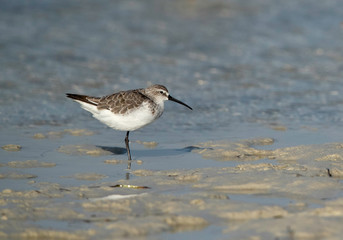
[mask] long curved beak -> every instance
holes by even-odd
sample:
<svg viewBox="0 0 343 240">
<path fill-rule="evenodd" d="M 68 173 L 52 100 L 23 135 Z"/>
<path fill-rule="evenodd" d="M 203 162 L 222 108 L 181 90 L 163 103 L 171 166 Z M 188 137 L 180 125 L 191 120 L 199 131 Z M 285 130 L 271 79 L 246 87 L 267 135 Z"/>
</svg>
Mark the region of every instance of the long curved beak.
<svg viewBox="0 0 343 240">
<path fill-rule="evenodd" d="M 193 110 L 191 107 L 177 99 L 176 99 L 169 95 L 168 98 L 168 100 L 173 101 L 182 105 L 183 105 L 191 110 Z"/>
</svg>

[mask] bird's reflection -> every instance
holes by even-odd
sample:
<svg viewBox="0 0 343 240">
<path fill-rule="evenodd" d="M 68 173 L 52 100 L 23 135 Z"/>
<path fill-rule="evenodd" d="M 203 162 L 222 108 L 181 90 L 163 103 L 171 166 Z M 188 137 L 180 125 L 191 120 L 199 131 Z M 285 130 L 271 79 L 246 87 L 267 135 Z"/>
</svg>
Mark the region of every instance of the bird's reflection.
<svg viewBox="0 0 343 240">
<path fill-rule="evenodd" d="M 117 155 L 126 154 L 126 150 L 125 148 L 117 147 L 101 146 L 96 146 L 96 147 L 100 148 L 105 151 L 111 152 L 112 154 Z"/>
<path fill-rule="evenodd" d="M 161 157 L 179 155 L 185 153 L 190 152 L 195 149 L 200 149 L 199 147 L 193 146 L 189 146 L 184 148 L 162 149 L 151 149 L 135 150 L 135 156 L 142 157 Z M 121 155 L 126 154 L 126 149 L 124 148 L 118 147 L 100 146 L 96 146 L 106 151 L 110 152 L 114 155 Z M 128 162 L 126 171 L 131 170 L 132 162 L 134 162 L 134 160 L 127 160 Z M 125 179 L 128 180 L 130 179 L 130 172 L 126 172 L 125 175 Z"/>
</svg>

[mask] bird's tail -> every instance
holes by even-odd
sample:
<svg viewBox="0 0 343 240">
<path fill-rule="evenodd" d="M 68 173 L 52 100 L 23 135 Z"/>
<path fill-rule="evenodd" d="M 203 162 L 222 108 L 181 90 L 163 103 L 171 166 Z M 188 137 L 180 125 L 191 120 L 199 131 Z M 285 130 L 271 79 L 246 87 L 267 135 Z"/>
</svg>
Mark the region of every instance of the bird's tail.
<svg viewBox="0 0 343 240">
<path fill-rule="evenodd" d="M 66 93 L 66 95 L 67 97 L 72 99 L 78 101 L 94 105 L 95 106 L 99 105 L 94 101 L 90 100 L 92 99 L 96 99 L 93 97 L 88 97 L 90 96 L 76 94 Z"/>
</svg>

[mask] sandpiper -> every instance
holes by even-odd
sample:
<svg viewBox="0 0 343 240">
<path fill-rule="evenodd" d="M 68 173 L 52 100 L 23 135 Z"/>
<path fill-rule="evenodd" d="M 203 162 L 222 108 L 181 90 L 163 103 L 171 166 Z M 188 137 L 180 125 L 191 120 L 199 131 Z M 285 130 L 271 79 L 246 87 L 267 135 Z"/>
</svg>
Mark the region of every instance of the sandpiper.
<svg viewBox="0 0 343 240">
<path fill-rule="evenodd" d="M 125 91 L 121 91 L 113 94 L 101 97 L 95 97 L 83 95 L 67 93 L 66 96 L 81 104 L 82 108 L 92 113 L 93 117 L 97 119 L 111 128 L 122 131 L 127 131 L 125 140 L 126 148 L 128 156 L 128 160 L 131 160 L 131 155 L 129 145 L 129 132 L 143 127 L 151 123 L 161 116 L 164 110 L 164 101 L 170 100 L 183 105 L 192 110 L 192 108 L 186 104 L 172 97 L 165 86 L 159 85 L 153 85 L 144 89 L 137 89 Z"/>
</svg>

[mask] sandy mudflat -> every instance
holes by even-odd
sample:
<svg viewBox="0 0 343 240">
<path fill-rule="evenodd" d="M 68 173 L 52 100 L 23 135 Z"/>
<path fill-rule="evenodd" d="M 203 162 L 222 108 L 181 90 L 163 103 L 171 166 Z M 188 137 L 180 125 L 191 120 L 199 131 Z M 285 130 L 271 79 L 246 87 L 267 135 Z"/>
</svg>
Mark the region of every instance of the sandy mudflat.
<svg viewBox="0 0 343 240">
<path fill-rule="evenodd" d="M 77 155 L 89 155 L 93 156 L 110 155 L 111 153 L 98 147 L 90 145 L 63 145 L 65 146 L 61 146 L 58 150 L 59 152 L 68 154 Z"/>
<path fill-rule="evenodd" d="M 183 170 L 176 169 L 163 171 L 146 169 L 132 170 L 132 180 L 120 180 L 116 182 L 106 182 L 106 175 L 94 173 L 80 173 L 69 176 L 61 174 L 61 178 L 72 178 L 89 181 L 93 183 L 72 187 L 50 182 L 28 182 L 35 190 L 17 191 L 5 188 L 0 194 L 1 217 L 0 238 L 4 239 L 11 238 L 31 239 L 44 238 L 57 239 L 61 238 L 76 239 L 89 239 L 95 236 L 102 239 L 143 237 L 151 238 L 168 233 L 196 231 L 204 231 L 213 227 L 219 227 L 221 236 L 236 239 L 248 238 L 253 236 L 257 239 L 339 239 L 342 233 L 341 224 L 343 220 L 342 174 L 343 170 L 343 143 L 300 146 L 270 150 L 262 150 L 261 146 L 272 145 L 275 140 L 268 138 L 258 138 L 235 142 L 225 141 L 199 143 L 189 157 L 201 156 L 221 161 L 237 161 L 235 167 L 198 168 Z M 84 152 L 79 145 L 69 145 L 66 150 L 59 151 L 67 155 L 84 154 L 101 158 L 101 153 L 93 154 L 100 149 L 94 146 L 86 148 L 92 152 Z M 39 168 L 54 167 L 54 165 L 36 161 L 11 162 L 5 167 L 14 168 Z M 29 178 L 29 176 L 16 176 L 12 174 L 4 175 L 1 178 Z"/>
<path fill-rule="evenodd" d="M 89 130 L 83 129 L 66 129 L 62 131 L 50 131 L 46 133 L 38 133 L 34 134 L 33 138 L 36 139 L 57 138 L 60 138 L 68 134 L 74 136 L 90 136 L 95 134 L 94 132 Z"/>
<path fill-rule="evenodd" d="M 20 151 L 22 147 L 20 145 L 12 144 L 7 144 L 1 147 L 1 148 L 7 151 Z"/>
<path fill-rule="evenodd" d="M 104 0 L 56 0 L 40 1 L 1 0 L 0 6 L 0 239 L 165 239 L 170 240 L 245 239 L 254 240 L 343 239 L 343 118 L 342 49 L 343 29 L 342 19 L 343 1 L 289 0 L 285 1 L 265 0 L 180 0 L 176 1 Z M 103 96 L 119 91 L 147 87 L 153 84 L 165 84 L 172 96 L 192 106 L 193 111 L 167 100 L 162 117 L 152 124 L 129 134 L 133 161 L 128 164 L 124 140 L 125 133 L 107 128 L 64 94 L 69 93 Z"/>
</svg>

